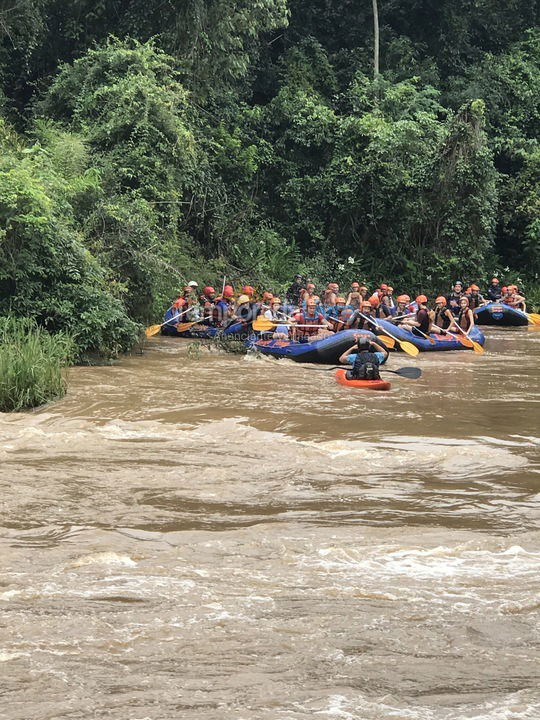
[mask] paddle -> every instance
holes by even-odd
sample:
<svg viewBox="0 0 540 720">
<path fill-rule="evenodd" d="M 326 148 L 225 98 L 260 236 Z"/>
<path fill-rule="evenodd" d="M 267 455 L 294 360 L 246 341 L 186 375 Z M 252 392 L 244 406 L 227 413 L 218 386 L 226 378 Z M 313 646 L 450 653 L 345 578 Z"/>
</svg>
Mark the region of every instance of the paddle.
<svg viewBox="0 0 540 720">
<path fill-rule="evenodd" d="M 540 314 L 536 313 L 525 313 L 527 316 L 528 321 L 532 323 L 534 325 L 540 325 Z"/>
<path fill-rule="evenodd" d="M 432 338 L 427 334 L 422 331 L 419 330 L 419 328 L 415 328 L 417 332 L 427 339 L 432 345 L 436 345 L 436 340 Z"/>
<path fill-rule="evenodd" d="M 158 333 L 161 328 L 166 325 L 170 325 L 177 324 L 177 319 L 183 315 L 187 312 L 189 308 L 176 316 L 160 324 L 153 325 L 149 327 L 145 330 L 146 337 L 149 338 L 153 336 Z"/>
<path fill-rule="evenodd" d="M 419 350 L 411 342 L 405 341 L 400 340 L 394 336 L 389 332 L 376 323 L 373 319 L 360 312 L 359 311 L 359 315 L 369 322 L 373 324 L 377 328 L 394 340 L 403 351 L 412 356 L 416 356 L 419 354 Z M 382 339 L 383 336 L 378 336 Z"/>
<path fill-rule="evenodd" d="M 407 366 L 401 368 L 397 370 L 391 370 L 383 367 L 379 367 L 379 372 L 389 372 L 410 379 L 415 379 L 419 378 L 422 374 L 422 370 L 419 368 L 411 366 Z M 315 368 L 318 370 L 323 371 L 327 371 L 339 369 L 346 369 L 346 366 L 335 367 L 325 368 Z"/>
<path fill-rule="evenodd" d="M 474 341 L 458 326 L 457 326 L 461 333 L 461 335 L 457 335 L 447 330 L 445 332 L 463 345 L 468 348 L 472 348 L 475 354 L 483 354 L 484 350 L 482 346 Z M 437 325 L 433 325 L 434 328 L 441 330 Z"/>
</svg>

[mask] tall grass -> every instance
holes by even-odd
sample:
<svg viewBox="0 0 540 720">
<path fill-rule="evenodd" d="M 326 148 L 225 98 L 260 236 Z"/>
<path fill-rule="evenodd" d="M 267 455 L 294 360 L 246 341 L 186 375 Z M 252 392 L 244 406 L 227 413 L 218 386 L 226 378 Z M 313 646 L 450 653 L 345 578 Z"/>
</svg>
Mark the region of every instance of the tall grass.
<svg viewBox="0 0 540 720">
<path fill-rule="evenodd" d="M 63 396 L 66 391 L 66 382 L 63 370 L 71 361 L 74 351 L 74 343 L 70 337 L 62 334 L 52 335 L 35 325 L 33 321 L 27 318 L 0 317 L 0 412 L 16 411 L 36 407 Z"/>
</svg>

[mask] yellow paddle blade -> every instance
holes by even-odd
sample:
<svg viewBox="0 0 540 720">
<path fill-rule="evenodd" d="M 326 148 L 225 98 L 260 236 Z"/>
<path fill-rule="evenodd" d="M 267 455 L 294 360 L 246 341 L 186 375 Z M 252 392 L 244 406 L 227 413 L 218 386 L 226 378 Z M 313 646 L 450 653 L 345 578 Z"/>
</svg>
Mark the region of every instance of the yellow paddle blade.
<svg viewBox="0 0 540 720">
<path fill-rule="evenodd" d="M 540 314 L 536 313 L 529 313 L 528 316 L 529 320 L 531 320 L 534 325 L 540 325 Z"/>
<path fill-rule="evenodd" d="M 474 341 L 470 341 L 472 342 L 473 350 L 475 354 L 483 354 L 484 352 L 484 348 L 478 343 Z"/>
<path fill-rule="evenodd" d="M 407 341 L 398 341 L 398 343 L 401 349 L 408 354 L 412 356 L 417 356 L 419 353 L 419 349 L 411 343 Z"/>
<path fill-rule="evenodd" d="M 378 336 L 378 340 L 380 340 L 387 348 L 391 349 L 395 347 L 395 341 L 391 338 L 387 336 L 381 335 L 382 336 Z"/>
<path fill-rule="evenodd" d="M 258 332 L 266 332 L 274 329 L 275 323 L 271 322 L 266 318 L 260 315 L 252 324 L 253 329 Z"/>
<path fill-rule="evenodd" d="M 193 322 L 181 323 L 177 323 L 175 326 L 177 332 L 181 333 L 186 331 L 194 325 L 198 323 L 200 321 L 191 321 Z"/>
<path fill-rule="evenodd" d="M 473 348 L 474 344 L 472 340 L 471 339 L 461 334 L 455 336 L 458 341 L 463 345 L 468 348 Z"/>
<path fill-rule="evenodd" d="M 145 333 L 147 338 L 149 338 L 153 336 L 159 332 L 162 326 L 161 324 L 156 324 L 146 328 Z"/>
</svg>

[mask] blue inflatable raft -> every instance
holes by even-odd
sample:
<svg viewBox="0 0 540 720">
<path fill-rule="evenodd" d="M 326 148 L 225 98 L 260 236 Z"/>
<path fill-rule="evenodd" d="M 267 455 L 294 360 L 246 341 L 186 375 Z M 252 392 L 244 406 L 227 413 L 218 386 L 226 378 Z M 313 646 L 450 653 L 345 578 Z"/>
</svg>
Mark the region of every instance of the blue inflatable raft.
<svg viewBox="0 0 540 720">
<path fill-rule="evenodd" d="M 231 336 L 236 335 L 242 340 L 246 339 L 248 333 L 248 329 L 242 322 L 238 322 L 232 324 L 225 329 L 201 324 L 192 325 L 186 332 L 179 333 L 174 324 L 170 325 L 164 325 L 161 330 L 162 335 L 177 337 L 206 339 L 215 337 L 217 335 Z"/>
<path fill-rule="evenodd" d="M 493 302 L 478 308 L 474 312 L 478 325 L 495 326 L 523 326 L 528 325 L 528 321 L 526 313 L 503 303 L 495 303 Z"/>
<path fill-rule="evenodd" d="M 355 334 L 376 341 L 375 335 L 371 332 L 355 330 L 343 330 L 323 339 L 310 342 L 302 342 L 268 339 L 261 339 L 253 337 L 248 340 L 248 346 L 266 355 L 270 355 L 277 358 L 288 358 L 298 362 L 313 363 L 335 364 L 339 361 L 339 357 L 355 343 Z"/>
<path fill-rule="evenodd" d="M 377 320 L 378 324 L 382 330 L 375 330 L 376 335 L 385 335 L 385 330 L 399 340 L 408 341 L 422 351 L 459 350 L 464 350 L 468 349 L 456 339 L 450 335 L 440 335 L 432 332 L 429 336 L 435 340 L 435 344 L 430 343 L 426 338 L 417 336 L 409 331 L 399 327 L 385 320 Z M 475 326 L 469 335 L 470 339 L 479 344 L 483 345 L 485 341 L 485 337 L 481 330 Z M 395 349 L 399 349 L 397 345 Z"/>
</svg>

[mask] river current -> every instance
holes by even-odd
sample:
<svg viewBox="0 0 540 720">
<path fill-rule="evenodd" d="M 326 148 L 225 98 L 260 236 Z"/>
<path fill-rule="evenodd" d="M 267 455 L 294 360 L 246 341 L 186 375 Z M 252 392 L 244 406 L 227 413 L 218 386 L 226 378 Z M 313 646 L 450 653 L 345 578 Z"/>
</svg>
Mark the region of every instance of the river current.
<svg viewBox="0 0 540 720">
<path fill-rule="evenodd" d="M 539 720 L 540 714 L 540 448 L 539 428 L 540 330 L 488 329 L 485 356 L 468 351 L 391 356 L 389 366 L 418 365 L 424 373 L 417 381 L 391 376 L 392 391 L 380 394 L 344 388 L 318 366 L 214 352 L 187 340 L 153 337 L 142 355 L 126 358 L 114 366 L 72 369 L 67 397 L 34 413 L 0 415 L 1 518 L 0 523 L 0 719 L 5 720 L 304 720 Z"/>
</svg>

